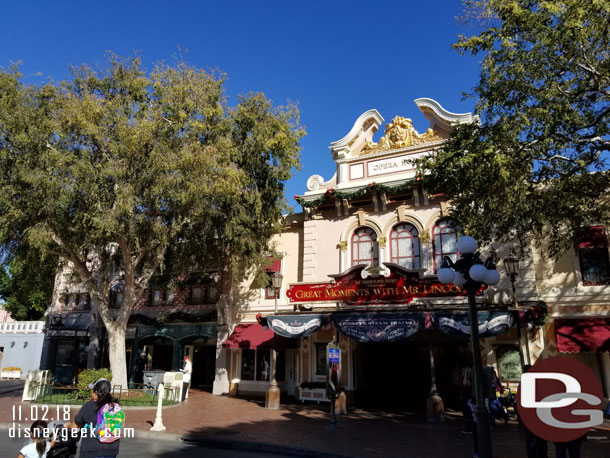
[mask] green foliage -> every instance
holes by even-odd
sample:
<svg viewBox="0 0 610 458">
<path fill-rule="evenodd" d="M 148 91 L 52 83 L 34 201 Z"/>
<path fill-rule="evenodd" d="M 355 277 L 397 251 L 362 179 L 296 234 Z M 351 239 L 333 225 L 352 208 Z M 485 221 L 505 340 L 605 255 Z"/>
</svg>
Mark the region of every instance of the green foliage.
<svg viewBox="0 0 610 458">
<path fill-rule="evenodd" d="M 87 287 L 107 328 L 111 346 L 115 335 L 122 336 L 134 304 L 144 293 L 152 276 L 170 268 L 178 272 L 213 266 L 235 274 L 256 265 L 267 254 L 270 237 L 278 231 L 284 205 L 283 184 L 299 166 L 299 141 L 302 135 L 296 106 L 276 107 L 261 93 L 243 95 L 236 107 L 229 107 L 223 90 L 224 74 L 206 72 L 179 61 L 175 66 L 160 64 L 147 73 L 137 58 L 123 59 L 110 55 L 107 66 L 97 72 L 86 66 L 74 69 L 70 81 L 33 86 L 25 84 L 16 67 L 0 73 L 0 247 L 26 244 L 71 262 L 76 280 Z M 122 306 L 110 312 L 110 286 L 121 271 L 125 286 Z M 126 385 L 124 351 L 114 342 L 116 352 L 111 352 L 111 367 L 117 380 Z"/>
<path fill-rule="evenodd" d="M 27 246 L 20 246 L 12 252 L 6 252 L 0 263 L 0 295 L 5 301 L 4 309 L 8 311 L 14 320 L 39 320 L 43 318 L 45 311 L 51 302 L 55 276 L 58 264 L 57 256 L 51 256 L 43 257 L 40 251 Z"/>
<path fill-rule="evenodd" d="M 110 381 L 112 380 L 112 373 L 110 369 L 106 368 L 99 369 L 86 369 L 79 373 L 78 378 L 77 386 L 78 390 L 78 397 L 87 399 L 90 397 L 90 393 L 91 389 L 87 386 L 96 382 L 99 378 L 104 378 Z"/>
<path fill-rule="evenodd" d="M 557 253 L 568 247 L 583 225 L 598 223 L 607 224 L 609 219 L 606 202 L 610 177 L 607 172 L 607 154 L 610 149 L 610 4 L 606 1 L 485 0 L 467 3 L 467 16 L 486 20 L 487 27 L 478 35 L 460 38 L 454 46 L 459 52 L 480 56 L 482 60 L 480 80 L 472 95 L 477 99 L 476 111 L 481 124 L 456 127 L 445 149 L 435 158 L 421 161 L 420 166 L 426 170 L 426 185 L 433 190 L 444 192 L 454 205 L 454 215 L 477 237 L 489 240 L 494 235 L 507 239 L 529 233 L 539 239 L 549 237 L 552 252 Z"/>
</svg>

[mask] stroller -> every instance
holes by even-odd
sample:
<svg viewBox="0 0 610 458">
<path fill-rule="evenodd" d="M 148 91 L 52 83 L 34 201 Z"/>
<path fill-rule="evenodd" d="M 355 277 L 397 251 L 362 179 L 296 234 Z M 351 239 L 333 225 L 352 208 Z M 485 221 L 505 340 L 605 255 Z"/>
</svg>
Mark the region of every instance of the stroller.
<svg viewBox="0 0 610 458">
<path fill-rule="evenodd" d="M 77 451 L 77 445 L 80 437 L 73 437 L 69 434 L 64 442 L 61 433 L 58 433 L 54 445 L 47 454 L 47 458 L 75 458 Z M 49 427 L 59 431 L 59 430 L 64 429 L 63 425 L 64 421 L 58 420 L 51 423 Z"/>
<path fill-rule="evenodd" d="M 489 410 L 491 418 L 492 424 L 495 424 L 496 420 L 503 420 L 506 425 L 509 419 L 509 415 L 507 410 L 505 406 L 501 403 L 499 399 L 496 398 L 489 401 Z"/>
</svg>

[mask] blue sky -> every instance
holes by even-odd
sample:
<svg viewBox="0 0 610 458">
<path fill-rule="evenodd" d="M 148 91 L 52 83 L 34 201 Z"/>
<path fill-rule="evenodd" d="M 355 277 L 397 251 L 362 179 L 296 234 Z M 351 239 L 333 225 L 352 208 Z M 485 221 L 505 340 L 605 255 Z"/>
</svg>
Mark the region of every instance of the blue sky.
<svg viewBox="0 0 610 458">
<path fill-rule="evenodd" d="M 411 117 L 418 131 L 424 132 L 429 124 L 412 101 L 420 97 L 432 97 L 450 111 L 461 113 L 474 110 L 475 100 L 462 100 L 462 93 L 471 90 L 478 80 L 478 59 L 460 55 L 450 48 L 460 34 L 473 34 L 472 30 L 455 20 L 462 10 L 460 0 L 412 1 L 312 0 L 305 2 L 271 0 L 249 1 L 165 0 L 78 0 L 0 0 L 0 67 L 7 67 L 11 61 L 22 61 L 22 72 L 34 83 L 39 72 L 56 80 L 67 78 L 69 65 L 101 65 L 107 49 L 126 57 L 138 51 L 148 69 L 158 60 L 170 61 L 180 48 L 189 64 L 205 68 L 217 68 L 228 74 L 226 89 L 233 104 L 237 95 L 251 91 L 262 91 L 278 105 L 290 100 L 299 102 L 302 123 L 309 134 L 302 140 L 301 171 L 287 183 L 286 195 L 290 204 L 301 210 L 291 196 L 304 193 L 306 178 L 316 173 L 329 180 L 335 169 L 328 146 L 345 135 L 359 115 L 368 109 L 376 108 L 387 122 L 396 115 Z"/>
</svg>

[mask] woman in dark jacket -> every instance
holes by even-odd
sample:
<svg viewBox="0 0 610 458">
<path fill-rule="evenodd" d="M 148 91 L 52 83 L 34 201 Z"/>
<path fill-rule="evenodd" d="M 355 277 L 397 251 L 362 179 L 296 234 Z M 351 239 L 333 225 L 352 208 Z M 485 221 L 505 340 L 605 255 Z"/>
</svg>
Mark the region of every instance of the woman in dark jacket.
<svg viewBox="0 0 610 458">
<path fill-rule="evenodd" d="M 93 431 L 97 425 L 97 413 L 106 403 L 116 402 L 110 393 L 111 389 L 111 385 L 109 381 L 103 378 L 88 386 L 91 390 L 91 400 L 84 404 L 77 414 L 74 420 L 63 425 L 68 428 L 85 428 L 86 434 L 82 434 L 82 439 L 80 447 L 80 458 L 116 457 L 119 452 L 119 444 L 120 440 L 110 443 L 102 443 L 94 436 Z"/>
</svg>

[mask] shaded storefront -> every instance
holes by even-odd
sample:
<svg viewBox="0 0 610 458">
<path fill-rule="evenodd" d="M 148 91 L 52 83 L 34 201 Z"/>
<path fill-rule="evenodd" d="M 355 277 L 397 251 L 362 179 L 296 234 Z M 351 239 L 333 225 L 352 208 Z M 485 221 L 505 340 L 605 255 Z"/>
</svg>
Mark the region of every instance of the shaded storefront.
<svg viewBox="0 0 610 458">
<path fill-rule="evenodd" d="M 130 383 L 141 383 L 137 378 L 137 360 L 142 352 L 146 354 L 147 370 L 179 371 L 183 365 L 183 358 L 186 354 L 191 358 L 193 369 L 191 386 L 207 389 L 211 388 L 214 378 L 217 329 L 215 322 L 202 322 L 198 323 L 138 324 L 134 324 L 128 327 L 129 376 Z M 142 317 L 135 317 L 136 320 L 141 321 Z"/>
<path fill-rule="evenodd" d="M 45 339 L 41 361 L 41 369 L 51 369 L 55 383 L 64 384 L 72 384 L 80 372 L 88 367 L 89 356 L 91 314 L 87 312 L 74 312 L 70 313 L 48 316 L 45 331 Z"/>
</svg>

